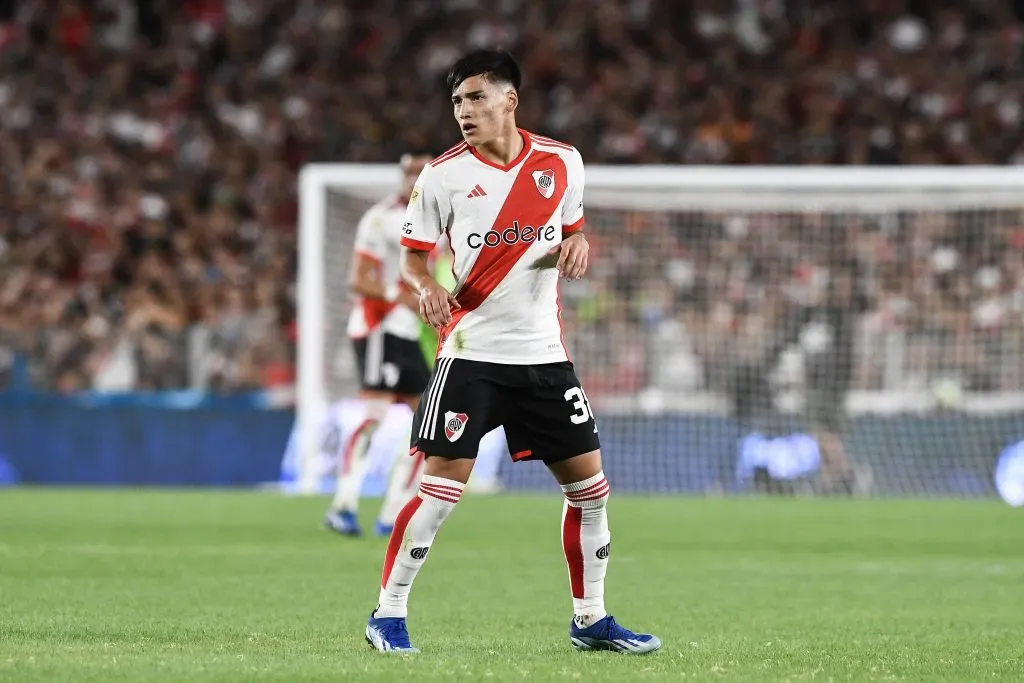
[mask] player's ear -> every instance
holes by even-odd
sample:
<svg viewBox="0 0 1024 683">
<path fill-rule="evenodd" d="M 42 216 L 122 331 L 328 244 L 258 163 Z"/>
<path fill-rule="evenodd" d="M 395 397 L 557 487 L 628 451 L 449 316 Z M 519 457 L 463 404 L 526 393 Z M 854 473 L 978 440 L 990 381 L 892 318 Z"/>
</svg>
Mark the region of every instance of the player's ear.
<svg viewBox="0 0 1024 683">
<path fill-rule="evenodd" d="M 507 113 L 511 113 L 515 111 L 518 105 L 518 94 L 513 88 L 509 88 L 506 93 L 507 102 L 506 105 L 506 109 Z"/>
</svg>

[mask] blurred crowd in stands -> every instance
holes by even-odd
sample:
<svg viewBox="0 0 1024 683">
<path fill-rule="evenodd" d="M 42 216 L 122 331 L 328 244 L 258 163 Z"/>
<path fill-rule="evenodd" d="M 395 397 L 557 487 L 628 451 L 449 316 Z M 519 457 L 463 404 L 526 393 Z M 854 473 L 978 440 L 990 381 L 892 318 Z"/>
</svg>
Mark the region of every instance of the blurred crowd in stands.
<svg viewBox="0 0 1024 683">
<path fill-rule="evenodd" d="M 1024 161 L 1021 3 L 1005 0 L 397 0 L 23 0 L 0 2 L 0 386 L 25 385 L 54 391 L 196 388 L 226 392 L 290 384 L 294 377 L 297 172 L 304 163 L 321 161 L 394 162 L 407 147 L 445 149 L 458 137 L 441 84 L 446 67 L 466 48 L 505 45 L 525 67 L 520 125 L 577 145 L 589 163 L 756 164 L 1014 164 Z M 603 214 L 593 221 L 600 258 L 593 278 L 570 292 L 578 305 L 569 322 L 585 356 L 608 361 L 590 372 L 595 392 L 667 382 L 680 386 L 715 384 L 710 368 L 765 348 L 743 349 L 744 339 L 766 339 L 804 289 L 828 289 L 829 243 L 855 248 L 857 296 L 866 362 L 852 381 L 869 387 L 898 381 L 893 363 L 913 377 L 919 368 L 955 366 L 979 387 L 1021 386 L 1020 371 L 1004 373 L 992 354 L 1019 366 L 1022 273 L 1020 212 L 902 216 L 870 225 L 832 226 L 816 217 Z M 871 326 L 906 325 L 906 356 L 882 343 Z M 629 250 L 613 240 L 629 231 Z"/>
<path fill-rule="evenodd" d="M 565 330 L 571 339 L 590 395 L 640 392 L 655 387 L 682 400 L 705 388 L 728 394 L 761 389 L 778 393 L 805 384 L 843 393 L 849 390 L 933 391 L 938 383 L 949 382 L 960 390 L 998 392 L 1024 391 L 1024 210 L 918 211 L 877 213 L 762 212 L 745 214 L 686 212 L 626 213 L 588 208 L 589 237 L 594 254 L 586 280 L 563 284 Z"/>
</svg>

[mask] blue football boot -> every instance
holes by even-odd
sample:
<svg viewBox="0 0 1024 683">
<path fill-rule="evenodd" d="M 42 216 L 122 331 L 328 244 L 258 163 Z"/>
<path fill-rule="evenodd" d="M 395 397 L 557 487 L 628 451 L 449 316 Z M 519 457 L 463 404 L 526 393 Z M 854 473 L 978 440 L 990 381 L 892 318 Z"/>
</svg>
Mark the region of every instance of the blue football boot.
<svg viewBox="0 0 1024 683">
<path fill-rule="evenodd" d="M 362 531 L 360 527 L 355 513 L 348 511 L 331 509 L 325 515 L 323 521 L 325 527 L 330 530 L 344 536 L 357 537 L 362 536 Z"/>
<path fill-rule="evenodd" d="M 659 638 L 650 634 L 637 634 L 617 624 L 613 617 L 609 615 L 586 628 L 580 628 L 574 619 L 571 623 L 569 631 L 570 640 L 574 648 L 581 651 L 590 650 L 607 650 L 629 654 L 644 654 L 658 650 L 662 646 Z"/>
<path fill-rule="evenodd" d="M 370 615 L 365 632 L 366 641 L 375 649 L 380 652 L 392 652 L 412 654 L 421 652 L 411 645 L 405 618 L 378 618 L 374 616 L 375 612 Z"/>
</svg>

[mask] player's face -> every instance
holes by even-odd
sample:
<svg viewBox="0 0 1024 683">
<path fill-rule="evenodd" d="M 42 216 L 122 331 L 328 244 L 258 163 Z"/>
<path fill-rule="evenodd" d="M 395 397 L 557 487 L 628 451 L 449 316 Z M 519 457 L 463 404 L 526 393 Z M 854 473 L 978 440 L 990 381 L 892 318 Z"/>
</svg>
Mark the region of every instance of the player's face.
<svg viewBox="0 0 1024 683">
<path fill-rule="evenodd" d="M 426 164 L 430 162 L 430 158 L 425 156 L 415 156 L 406 154 L 402 156 L 400 163 L 402 174 L 402 186 L 401 190 L 402 196 L 407 202 L 410 196 L 415 183 Z"/>
<path fill-rule="evenodd" d="M 493 82 L 483 76 L 473 76 L 463 81 L 452 95 L 453 112 L 462 132 L 464 138 L 470 145 L 477 146 L 488 143 L 499 134 L 507 120 L 513 113 L 517 104 L 517 96 L 514 90 L 503 84 Z"/>
</svg>

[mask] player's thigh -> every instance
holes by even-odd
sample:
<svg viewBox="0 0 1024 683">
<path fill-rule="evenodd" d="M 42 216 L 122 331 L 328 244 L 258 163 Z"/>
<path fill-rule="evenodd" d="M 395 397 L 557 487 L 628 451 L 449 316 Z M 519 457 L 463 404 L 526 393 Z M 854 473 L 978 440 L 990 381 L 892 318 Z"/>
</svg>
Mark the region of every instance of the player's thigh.
<svg viewBox="0 0 1024 683">
<path fill-rule="evenodd" d="M 494 385 L 488 378 L 487 364 L 462 359 L 442 358 L 436 362 L 426 389 L 423 393 L 414 417 L 410 447 L 412 452 L 422 451 L 428 459 L 428 470 L 434 457 L 449 459 L 475 459 L 481 438 L 500 423 Z"/>
<path fill-rule="evenodd" d="M 599 458 L 600 443 L 596 421 L 583 388 L 571 364 L 567 362 L 533 366 L 528 366 L 529 387 L 516 392 L 505 423 L 505 428 L 510 452 L 514 461 L 541 460 L 550 466 L 583 456 Z"/>
</svg>

